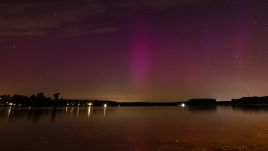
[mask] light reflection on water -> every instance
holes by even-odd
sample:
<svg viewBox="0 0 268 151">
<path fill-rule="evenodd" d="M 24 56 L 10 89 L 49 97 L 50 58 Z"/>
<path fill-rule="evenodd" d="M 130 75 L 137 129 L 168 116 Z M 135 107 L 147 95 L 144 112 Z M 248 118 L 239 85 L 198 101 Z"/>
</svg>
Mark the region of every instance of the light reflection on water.
<svg viewBox="0 0 268 151">
<path fill-rule="evenodd" d="M 1 151 L 10 150 L 83 150 L 95 150 L 130 151 L 141 150 L 150 151 L 165 150 L 169 151 L 178 150 L 268 150 L 268 108 L 234 108 L 230 107 L 206 108 L 156 107 L 94 107 L 90 106 L 86 107 L 77 107 L 72 106 L 61 108 L 44 108 L 40 109 L 32 108 L 12 108 L 10 107 L 0 108 L 0 141 Z"/>
<path fill-rule="evenodd" d="M 91 106 L 89 106 L 88 109 L 88 117 L 90 117 L 91 111 Z"/>
</svg>

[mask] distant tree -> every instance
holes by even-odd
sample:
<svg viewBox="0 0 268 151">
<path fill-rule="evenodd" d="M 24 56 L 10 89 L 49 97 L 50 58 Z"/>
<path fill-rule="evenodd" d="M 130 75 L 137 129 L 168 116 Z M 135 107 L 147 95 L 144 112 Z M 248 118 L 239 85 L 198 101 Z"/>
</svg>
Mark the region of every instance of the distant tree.
<svg viewBox="0 0 268 151">
<path fill-rule="evenodd" d="M 45 100 L 46 98 L 43 92 L 37 93 L 37 96 L 36 96 L 38 100 Z"/>
<path fill-rule="evenodd" d="M 54 94 L 53 95 L 55 100 L 59 100 L 60 93 L 56 93 Z"/>
<path fill-rule="evenodd" d="M 10 102 L 11 98 L 11 96 L 9 95 L 2 95 L 4 96 L 0 96 L 0 101 L 3 105 L 5 102 Z"/>
<path fill-rule="evenodd" d="M 6 100 L 5 100 L 4 96 L 0 96 L 0 104 L 4 104 Z"/>
<path fill-rule="evenodd" d="M 35 99 L 37 98 L 36 95 L 33 94 L 30 98 L 31 101 L 37 100 Z"/>
<path fill-rule="evenodd" d="M 19 104 L 24 104 L 28 103 L 29 99 L 27 96 L 15 94 L 12 98 L 11 101 L 12 103 Z"/>
</svg>

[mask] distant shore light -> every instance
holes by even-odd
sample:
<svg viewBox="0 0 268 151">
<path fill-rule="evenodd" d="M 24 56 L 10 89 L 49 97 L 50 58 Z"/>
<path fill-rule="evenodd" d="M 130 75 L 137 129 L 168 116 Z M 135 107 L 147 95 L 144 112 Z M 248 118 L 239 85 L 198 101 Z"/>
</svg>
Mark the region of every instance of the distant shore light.
<svg viewBox="0 0 268 151">
<path fill-rule="evenodd" d="M 105 109 L 107 106 L 107 104 L 104 104 Z"/>
<path fill-rule="evenodd" d="M 92 103 L 88 103 L 88 106 L 92 106 Z"/>
<path fill-rule="evenodd" d="M 182 108 L 186 107 L 185 103 L 183 103 L 182 102 L 181 107 L 184 107 Z"/>
</svg>

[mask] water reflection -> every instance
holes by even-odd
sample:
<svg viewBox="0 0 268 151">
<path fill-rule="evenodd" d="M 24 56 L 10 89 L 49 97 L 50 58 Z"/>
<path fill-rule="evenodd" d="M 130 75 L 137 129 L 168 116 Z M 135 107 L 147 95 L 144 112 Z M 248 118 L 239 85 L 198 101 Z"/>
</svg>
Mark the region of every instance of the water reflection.
<svg viewBox="0 0 268 151">
<path fill-rule="evenodd" d="M 91 106 L 89 106 L 88 109 L 88 117 L 90 117 L 91 111 Z"/>
<path fill-rule="evenodd" d="M 0 120 L 3 119 L 8 119 L 10 120 L 22 118 L 36 122 L 40 120 L 42 118 L 50 118 L 51 122 L 53 122 L 58 118 L 62 116 L 77 116 L 75 117 L 85 116 L 89 117 L 93 114 L 100 115 L 97 113 L 102 112 L 103 117 L 106 117 L 108 108 L 107 105 L 106 106 L 100 107 L 95 107 L 91 106 L 85 107 L 76 106 L 57 108 L 26 108 L 6 107 L 0 107 Z M 94 110 L 92 109 L 95 108 Z"/>
<path fill-rule="evenodd" d="M 8 117 L 10 117 L 12 107 L 10 106 L 8 109 Z"/>
<path fill-rule="evenodd" d="M 71 113 L 70 111 L 71 115 L 74 111 L 74 107 L 72 105 L 71 109 Z"/>
<path fill-rule="evenodd" d="M 217 106 L 189 106 L 187 107 L 189 111 L 194 112 L 216 112 L 217 110 Z"/>
<path fill-rule="evenodd" d="M 76 106 L 71 106 L 59 108 L 24 108 L 6 107 L 0 108 L 0 131 L 1 137 L 6 139 L 0 141 L 0 146 L 6 148 L 10 147 L 13 149 L 3 149 L 6 150 L 52 150 L 59 146 L 58 150 L 75 150 L 78 145 L 80 150 L 104 150 L 121 151 L 144 150 L 240 150 L 246 147 L 250 150 L 258 150 L 254 147 L 261 146 L 260 150 L 268 149 L 268 119 L 268 108 L 228 107 L 207 108 L 175 107 L 110 107 L 102 105 L 102 107 L 86 106 L 88 107 Z M 22 136 L 27 135 L 27 140 L 22 138 Z M 10 145 L 15 142 L 20 145 Z M 34 143 L 36 148 L 31 148 Z M 246 114 L 249 112 L 253 114 Z"/>
<path fill-rule="evenodd" d="M 106 115 L 107 104 L 104 104 L 104 118 Z"/>
<path fill-rule="evenodd" d="M 243 106 L 233 106 L 232 109 L 233 111 L 237 111 L 252 112 L 268 112 L 268 106 L 266 105 L 245 105 Z"/>
<path fill-rule="evenodd" d="M 106 104 L 102 106 L 104 107 L 95 107 L 91 106 L 85 107 L 75 106 L 60 108 L 27 108 L 5 107 L 1 107 L 0 110 L 0 119 L 4 119 L 5 118 L 9 119 L 24 118 L 29 119 L 27 120 L 37 121 L 41 118 L 49 117 L 53 123 L 58 117 L 67 115 L 72 116 L 72 115 L 79 116 L 85 116 L 87 117 L 94 116 L 94 114 L 99 115 L 98 113 L 102 111 L 103 113 L 103 117 L 107 117 L 107 111 L 111 112 L 117 109 L 121 109 L 118 107 L 109 107 L 109 111 L 107 106 Z M 219 108 L 223 109 L 225 108 L 229 110 L 243 112 L 253 112 L 251 113 L 267 112 L 268 114 L 268 106 L 260 106 L 256 107 L 250 106 L 242 106 L 238 107 L 186 107 L 182 109 L 181 107 L 177 107 L 178 110 L 184 110 L 188 112 L 196 113 L 209 112 L 216 112 Z M 93 110 L 94 107 L 94 112 Z M 128 108 L 123 108 L 126 109 Z"/>
<path fill-rule="evenodd" d="M 79 114 L 80 106 L 78 105 L 76 113 L 77 117 Z"/>
</svg>

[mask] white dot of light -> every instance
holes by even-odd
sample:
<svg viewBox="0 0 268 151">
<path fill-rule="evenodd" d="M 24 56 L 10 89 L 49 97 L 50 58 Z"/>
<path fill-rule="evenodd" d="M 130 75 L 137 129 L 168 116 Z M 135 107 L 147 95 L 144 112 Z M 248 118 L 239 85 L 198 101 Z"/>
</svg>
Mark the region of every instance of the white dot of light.
<svg viewBox="0 0 268 151">
<path fill-rule="evenodd" d="M 182 102 L 181 107 L 184 107 L 182 108 L 186 107 L 185 103 L 183 103 Z"/>
</svg>

